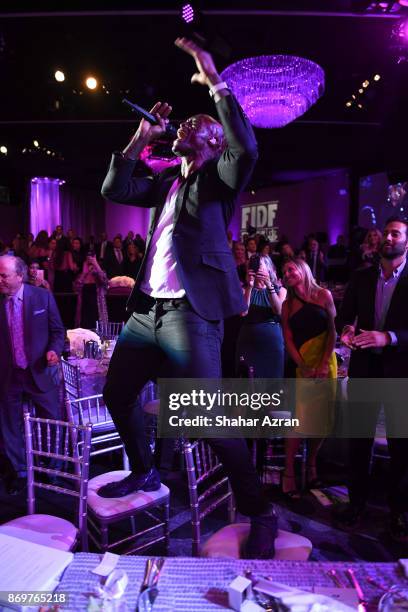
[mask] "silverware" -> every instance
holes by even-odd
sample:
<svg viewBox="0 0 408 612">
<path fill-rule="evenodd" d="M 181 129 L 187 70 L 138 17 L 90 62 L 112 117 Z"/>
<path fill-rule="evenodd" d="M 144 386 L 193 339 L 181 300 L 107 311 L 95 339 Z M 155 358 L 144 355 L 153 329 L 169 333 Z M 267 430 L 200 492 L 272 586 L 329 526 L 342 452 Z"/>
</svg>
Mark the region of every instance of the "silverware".
<svg viewBox="0 0 408 612">
<path fill-rule="evenodd" d="M 346 586 L 341 579 L 338 573 L 335 569 L 331 569 L 327 571 L 327 575 L 332 578 L 333 581 L 338 588 L 346 588 Z"/>
<path fill-rule="evenodd" d="M 150 612 L 152 608 L 159 591 L 157 587 L 158 580 L 164 564 L 165 560 L 164 558 L 149 558 L 146 562 L 144 575 L 137 602 L 137 606 L 136 608 L 138 612 Z"/>
<path fill-rule="evenodd" d="M 137 612 L 151 612 L 154 603 L 157 596 L 159 592 L 157 587 L 153 586 L 147 588 L 142 592 L 139 595 L 137 603 Z"/>
<path fill-rule="evenodd" d="M 361 612 L 365 612 L 367 609 L 367 601 L 365 597 L 361 587 L 352 568 L 348 568 L 345 572 L 351 583 L 354 588 L 355 588 L 359 602 L 358 611 Z"/>
</svg>

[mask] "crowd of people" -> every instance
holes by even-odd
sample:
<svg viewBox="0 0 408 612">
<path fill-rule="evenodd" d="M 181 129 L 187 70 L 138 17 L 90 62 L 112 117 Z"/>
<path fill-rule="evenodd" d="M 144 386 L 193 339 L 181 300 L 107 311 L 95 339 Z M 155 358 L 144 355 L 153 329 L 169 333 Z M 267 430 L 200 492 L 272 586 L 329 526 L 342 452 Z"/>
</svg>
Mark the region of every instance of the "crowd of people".
<svg viewBox="0 0 408 612">
<path fill-rule="evenodd" d="M 215 67 L 212 56 L 192 42 L 181 37 L 175 44 L 194 59 L 197 71 L 191 79 L 208 88 L 217 109 L 218 121 L 207 115 L 196 115 L 180 124 L 172 149 L 182 162 L 153 177 L 133 176 L 136 162 L 144 148 L 165 132 L 171 107 L 158 101 L 151 110 L 157 121 L 154 126 L 143 119 L 124 151 L 114 153 L 101 192 L 110 201 L 152 208 L 151 227 L 145 244 L 140 235 L 115 236 L 111 242 L 104 233 L 97 242 L 92 236 L 85 245 L 72 229 L 65 234 L 59 225 L 51 237 L 43 230 L 36 238 L 17 236 L 10 245 L 0 247 L 0 312 L 4 344 L 11 350 L 1 352 L 0 410 L 3 438 L 11 437 L 5 449 L 20 481 L 24 476 L 24 457 L 16 452 L 22 414 L 15 407 L 25 392 L 46 414 L 48 405 L 40 395 L 55 392 L 50 373 L 61 353 L 64 334 L 52 293 L 78 291 L 78 320 L 90 325 L 103 307 L 99 299 L 112 277 L 128 274 L 136 280 L 127 305 L 130 316 L 117 341 L 110 363 L 103 395 L 129 459 L 131 471 L 124 479 L 106 484 L 97 491 L 101 497 L 116 498 L 138 491 L 154 491 L 160 487 L 160 478 L 144 428 L 139 395 L 147 381 L 158 378 L 217 379 L 227 372 L 221 368 L 223 321 L 233 321 L 234 339 L 223 352 L 233 356 L 233 374 L 238 375 L 242 361 L 251 367 L 256 378 L 337 379 L 336 345 L 336 323 L 341 341 L 352 349 L 349 377 L 407 377 L 408 351 L 408 263 L 408 225 L 404 220 L 389 219 L 383 233 L 371 229 L 360 241 L 356 231 L 348 248 L 342 235 L 333 246 L 324 245 L 317 235 L 309 235 L 296 250 L 285 236 L 274 246 L 261 236 L 245 236 L 238 242 L 226 231 L 239 195 L 247 185 L 258 155 L 255 137 L 249 121 Z M 273 558 L 278 525 L 276 513 L 263 488 L 245 438 L 213 438 L 207 440 L 221 460 L 229 480 L 239 512 L 250 518 L 251 527 L 245 553 L 248 558 Z M 311 399 L 297 393 L 294 412 L 302 418 L 298 436 L 287 440 L 283 492 L 293 501 L 299 496 L 293 466 L 300 439 L 316 432 L 315 423 L 330 425 L 326 397 L 322 400 L 317 390 Z M 392 466 L 391 523 L 394 538 L 408 542 L 408 456 L 406 438 L 388 439 Z M 350 461 L 350 505 L 336 518 L 344 525 L 354 525 L 362 516 L 367 502 L 369 461 L 376 421 L 374 414 L 372 437 L 352 440 Z M 322 438 L 314 436 L 308 448 L 308 486 L 319 486 L 316 461 Z M 346 282 L 353 271 L 337 320 L 329 282 Z M 42 334 L 35 347 L 23 342 L 36 321 L 30 342 Z M 24 260 L 30 265 L 26 285 Z M 22 482 L 17 482 L 10 492 L 17 492 Z M 13 420 L 19 414 L 18 426 Z"/>
<path fill-rule="evenodd" d="M 48 288 L 55 293 L 67 293 L 75 291 L 75 281 L 87 268 L 87 263 L 91 263 L 90 258 L 96 261 L 109 279 L 118 276 L 127 276 L 136 280 L 146 248 L 145 241 L 140 234 L 129 230 L 125 237 L 119 233 L 109 240 L 107 232 L 102 232 L 98 238 L 92 235 L 86 239 L 69 228 L 65 235 L 62 225 L 57 225 L 50 236 L 46 230 L 41 230 L 35 238 L 31 232 L 26 235 L 19 233 L 10 241 L 4 240 L 0 237 L 0 255 L 9 254 L 20 257 L 30 268 L 30 282 Z M 348 245 L 344 235 L 338 235 L 335 244 L 329 245 L 325 233 L 312 233 L 306 236 L 302 244 L 296 247 L 292 245 L 286 236 L 282 236 L 278 241 L 270 242 L 261 234 L 244 235 L 236 240 L 229 231 L 228 243 L 232 250 L 238 269 L 240 280 L 245 283 L 245 266 L 251 255 L 258 253 L 271 259 L 276 269 L 277 277 L 282 280 L 284 263 L 296 257 L 307 262 L 317 282 L 347 282 L 352 271 L 373 264 L 379 264 L 382 233 L 376 228 L 367 229 L 356 228 Z M 323 236 L 324 242 L 317 239 L 318 234 Z"/>
</svg>

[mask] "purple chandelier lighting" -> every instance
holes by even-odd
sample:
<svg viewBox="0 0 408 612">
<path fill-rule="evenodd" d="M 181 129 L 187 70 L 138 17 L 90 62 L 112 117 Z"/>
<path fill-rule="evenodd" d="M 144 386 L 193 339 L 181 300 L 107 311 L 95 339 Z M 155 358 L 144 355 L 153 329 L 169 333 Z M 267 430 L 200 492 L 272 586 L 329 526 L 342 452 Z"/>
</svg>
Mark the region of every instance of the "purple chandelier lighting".
<svg viewBox="0 0 408 612">
<path fill-rule="evenodd" d="M 283 127 L 305 113 L 321 96 L 324 91 L 325 77 L 323 69 L 315 63 L 304 58 L 286 55 L 274 55 L 248 58 L 239 61 L 226 68 L 222 73 L 222 77 L 229 85 L 254 126 L 264 128 L 274 128 Z"/>
</svg>

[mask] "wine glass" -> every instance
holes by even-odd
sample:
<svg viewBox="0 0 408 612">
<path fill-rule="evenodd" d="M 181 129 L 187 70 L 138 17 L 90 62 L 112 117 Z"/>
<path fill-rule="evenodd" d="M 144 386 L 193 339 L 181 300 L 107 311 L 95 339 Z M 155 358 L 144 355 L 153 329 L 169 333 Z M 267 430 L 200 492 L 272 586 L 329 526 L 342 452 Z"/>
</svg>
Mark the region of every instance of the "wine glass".
<svg viewBox="0 0 408 612">
<path fill-rule="evenodd" d="M 399 612 L 404 610 L 408 610 L 408 589 L 397 585 L 393 585 L 381 598 L 378 605 L 378 612 Z"/>
</svg>

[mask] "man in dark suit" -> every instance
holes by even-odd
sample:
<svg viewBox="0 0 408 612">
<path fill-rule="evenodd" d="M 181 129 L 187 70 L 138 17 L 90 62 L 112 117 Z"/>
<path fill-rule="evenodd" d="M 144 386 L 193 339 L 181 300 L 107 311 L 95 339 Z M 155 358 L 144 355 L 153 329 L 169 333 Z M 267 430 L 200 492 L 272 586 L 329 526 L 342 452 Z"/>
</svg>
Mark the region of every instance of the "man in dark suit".
<svg viewBox="0 0 408 612">
<path fill-rule="evenodd" d="M 352 349 L 349 371 L 351 383 L 355 379 L 408 378 L 408 268 L 407 257 L 408 243 L 407 222 L 394 218 L 387 221 L 380 250 L 381 258 L 380 265 L 356 271 L 347 287 L 340 314 L 340 321 L 343 326 L 341 341 Z M 364 511 L 369 492 L 369 472 L 372 448 L 380 405 L 366 407 L 363 403 L 354 403 L 353 384 L 350 388 L 351 395 L 349 408 L 351 421 L 359 427 L 363 425 L 368 434 L 365 438 L 357 437 L 350 439 L 350 475 L 349 484 L 350 504 L 337 515 L 337 521 L 346 526 L 352 527 L 358 524 Z M 386 420 L 388 449 L 390 456 L 390 485 L 389 504 L 391 511 L 390 531 L 393 538 L 399 541 L 408 541 L 408 440 L 404 431 L 405 398 L 401 398 L 401 404 L 397 406 L 384 402 Z"/>
<path fill-rule="evenodd" d="M 32 400 L 39 416 L 47 418 L 61 418 L 61 408 L 59 404 L 56 369 L 64 344 L 65 331 L 52 294 L 48 290 L 23 283 L 26 276 L 26 266 L 20 258 L 6 255 L 0 258 L 0 429 L 5 453 L 14 471 L 13 478 L 8 484 L 8 492 L 15 495 L 25 487 L 26 469 L 25 448 L 23 430 L 23 398 Z"/>
<path fill-rule="evenodd" d="M 120 237 L 116 236 L 113 241 L 113 245 L 108 245 L 105 252 L 105 256 L 103 261 L 103 265 L 109 279 L 118 276 L 122 276 L 124 273 L 124 262 L 125 256 L 122 241 Z"/>
<path fill-rule="evenodd" d="M 133 472 L 125 480 L 102 487 L 98 493 L 105 497 L 118 497 L 138 489 L 155 490 L 160 487 L 160 477 L 152 465 L 151 451 L 144 433 L 142 413 L 136 402 L 139 392 L 148 380 L 157 376 L 184 378 L 219 378 L 221 374 L 221 350 L 223 319 L 244 311 L 246 307 L 232 254 L 227 241 L 227 228 L 239 194 L 247 184 L 257 158 L 257 144 L 248 120 L 217 72 L 211 55 L 187 39 L 177 39 L 176 45 L 194 58 L 198 70 L 191 80 L 208 87 L 214 99 L 221 124 L 207 115 L 197 115 L 181 123 L 172 149 L 181 159 L 181 165 L 169 168 L 154 177 L 132 178 L 135 163 L 145 146 L 163 134 L 171 107 L 158 102 L 151 110 L 159 122 L 155 127 L 142 120 L 136 133 L 122 154 L 114 154 L 102 191 L 103 196 L 114 201 L 151 208 L 151 223 L 147 241 L 147 251 L 127 306 L 132 314 L 117 343 L 110 365 L 104 397 L 124 442 Z M 251 517 L 251 531 L 247 547 L 247 556 L 273 557 L 277 525 L 276 516 L 264 496 L 245 441 L 212 439 L 210 443 L 220 458 L 229 477 L 239 511 Z"/>
<path fill-rule="evenodd" d="M 98 260 L 99 261 L 103 263 L 106 253 L 107 248 L 113 244 L 108 240 L 107 233 L 103 231 L 100 235 L 100 242 L 96 244 L 95 251 L 96 256 Z"/>
<path fill-rule="evenodd" d="M 308 241 L 306 252 L 306 261 L 309 266 L 316 281 L 319 283 L 326 280 L 327 264 L 323 253 L 320 249 L 319 242 L 315 238 L 311 237 Z"/>
</svg>

